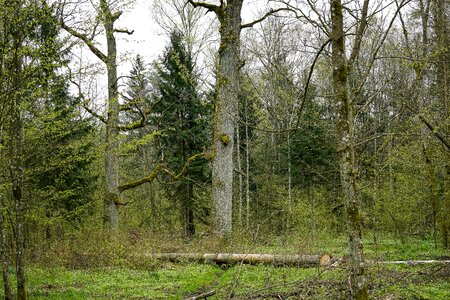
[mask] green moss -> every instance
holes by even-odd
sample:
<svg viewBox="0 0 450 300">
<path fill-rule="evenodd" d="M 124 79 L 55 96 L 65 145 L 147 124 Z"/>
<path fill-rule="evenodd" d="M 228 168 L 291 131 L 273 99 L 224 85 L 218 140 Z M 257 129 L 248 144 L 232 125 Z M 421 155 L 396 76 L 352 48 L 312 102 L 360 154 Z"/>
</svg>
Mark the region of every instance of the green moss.
<svg viewBox="0 0 450 300">
<path fill-rule="evenodd" d="M 221 134 L 219 138 L 220 142 L 226 147 L 229 143 L 230 141 L 230 137 L 226 134 Z"/>
<path fill-rule="evenodd" d="M 353 205 L 347 207 L 347 214 L 349 221 L 353 224 L 357 224 L 360 226 L 362 221 L 362 217 L 361 213 L 359 209 Z"/>
</svg>

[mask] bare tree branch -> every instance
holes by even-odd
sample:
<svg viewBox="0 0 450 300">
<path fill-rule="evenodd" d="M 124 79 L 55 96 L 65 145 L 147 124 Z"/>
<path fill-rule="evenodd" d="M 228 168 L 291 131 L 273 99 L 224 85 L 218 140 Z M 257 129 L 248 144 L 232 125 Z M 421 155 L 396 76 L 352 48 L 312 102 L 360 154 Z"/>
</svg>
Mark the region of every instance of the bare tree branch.
<svg viewBox="0 0 450 300">
<path fill-rule="evenodd" d="M 134 32 L 134 30 L 131 30 L 131 31 L 127 29 L 114 29 L 114 32 L 120 33 L 124 33 L 130 35 L 132 35 Z"/>
<path fill-rule="evenodd" d="M 253 27 L 255 25 L 263 21 L 270 16 L 280 11 L 291 11 L 292 13 L 292 9 L 285 7 L 287 8 L 284 8 L 272 9 L 258 19 L 248 23 L 244 24 L 241 25 L 241 29 Z"/>
<path fill-rule="evenodd" d="M 368 12 L 369 0 L 364 0 L 363 8 L 362 9 L 360 23 L 359 21 L 357 27 L 356 32 L 356 36 L 354 42 L 354 44 L 349 61 L 350 66 L 349 67 L 351 70 L 351 66 L 359 54 L 363 38 L 364 33 L 367 26 L 367 16 Z"/>
<path fill-rule="evenodd" d="M 78 38 L 84 42 L 86 46 L 90 49 L 92 53 L 98 57 L 102 62 L 107 63 L 107 57 L 100 49 L 95 46 L 92 39 L 87 37 L 87 35 L 81 33 L 70 27 L 65 24 L 63 20 L 61 20 L 60 23 L 61 27 L 73 36 Z"/>
<path fill-rule="evenodd" d="M 188 0 L 188 4 L 189 2 L 194 8 L 198 7 L 202 7 L 207 9 L 208 11 L 212 11 L 216 13 L 218 15 L 223 7 L 223 1 L 221 1 L 221 5 L 220 6 L 209 3 L 203 2 L 198 2 L 190 0 Z"/>
<path fill-rule="evenodd" d="M 97 113 L 88 107 L 88 103 L 90 102 L 90 99 L 85 98 L 85 97 L 82 92 L 80 84 L 72 79 L 72 72 L 70 68 L 69 69 L 69 81 L 77 87 L 78 91 L 78 97 L 82 98 L 83 99 L 82 106 L 86 111 L 99 120 L 103 123 L 106 124 L 107 122 L 106 118 L 103 116 Z"/>
<path fill-rule="evenodd" d="M 413 0 L 403 0 L 397 8 L 384 34 L 381 38 L 379 43 L 373 52 L 371 56 L 367 67 L 366 68 L 366 73 L 359 77 L 361 77 L 362 78 L 360 83 L 358 87 L 354 89 L 354 99 L 356 99 L 361 91 L 364 85 L 367 80 L 372 69 L 374 63 L 377 57 L 378 53 L 383 45 L 390 31 L 390 30 L 393 26 L 395 20 L 401 9 L 410 2 Z"/>
<path fill-rule="evenodd" d="M 162 101 L 162 97 L 158 97 L 152 104 L 148 109 L 143 112 L 138 108 L 139 112 L 140 117 L 141 116 L 140 120 L 137 121 L 127 125 L 122 125 L 116 126 L 116 129 L 120 131 L 128 131 L 145 127 L 147 125 L 146 120 L 147 120 L 147 116 L 151 114 L 156 106 L 156 105 Z M 131 106 L 137 102 L 126 104 L 120 106 L 120 110 L 123 111 L 129 111 L 131 110 Z"/>
<path fill-rule="evenodd" d="M 420 121 L 424 123 L 425 125 L 431 132 L 445 147 L 448 152 L 450 152 L 450 142 L 446 140 L 446 138 L 440 134 L 436 127 L 421 114 L 417 112 L 413 109 L 410 106 L 406 105 L 406 108 L 418 117 Z"/>
<path fill-rule="evenodd" d="M 89 100 L 87 100 L 82 103 L 82 107 L 93 116 L 99 120 L 106 125 L 107 121 L 104 116 L 101 115 L 97 113 L 88 107 L 88 104 Z"/>
</svg>

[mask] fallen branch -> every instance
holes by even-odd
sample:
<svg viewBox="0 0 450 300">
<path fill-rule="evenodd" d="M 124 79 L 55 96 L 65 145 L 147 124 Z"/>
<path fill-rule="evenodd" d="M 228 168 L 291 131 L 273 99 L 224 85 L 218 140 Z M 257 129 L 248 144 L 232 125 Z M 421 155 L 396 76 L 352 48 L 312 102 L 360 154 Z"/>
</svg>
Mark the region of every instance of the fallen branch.
<svg viewBox="0 0 450 300">
<path fill-rule="evenodd" d="M 408 260 L 404 261 L 368 261 L 369 263 L 388 264 L 401 264 L 414 266 L 415 265 L 434 264 L 450 264 L 450 260 Z"/>
<path fill-rule="evenodd" d="M 387 265 L 389 264 L 406 265 L 415 266 L 415 265 L 436 264 L 450 264 L 450 260 L 400 260 L 394 261 L 372 260 L 366 260 L 365 262 L 370 265 L 377 264 L 383 264 Z M 348 258 L 342 258 L 334 260 L 332 264 L 329 265 L 332 267 L 338 267 L 348 262 Z"/>
<path fill-rule="evenodd" d="M 144 254 L 148 257 L 159 260 L 174 262 L 212 262 L 218 264 L 225 264 L 232 265 L 241 263 L 244 264 L 260 264 L 278 266 L 311 267 L 331 265 L 332 261 L 330 254 L 316 255 L 288 255 L 266 254 L 241 254 L 221 253 L 217 254 L 189 253 L 160 253 L 158 254 L 155 253 L 151 254 Z"/>
<path fill-rule="evenodd" d="M 196 296 L 188 297 L 190 298 L 186 298 L 183 300 L 191 300 L 208 299 L 206 298 L 212 296 L 216 294 L 216 291 L 215 290 L 211 290 L 213 291 L 206 292 Z"/>
</svg>

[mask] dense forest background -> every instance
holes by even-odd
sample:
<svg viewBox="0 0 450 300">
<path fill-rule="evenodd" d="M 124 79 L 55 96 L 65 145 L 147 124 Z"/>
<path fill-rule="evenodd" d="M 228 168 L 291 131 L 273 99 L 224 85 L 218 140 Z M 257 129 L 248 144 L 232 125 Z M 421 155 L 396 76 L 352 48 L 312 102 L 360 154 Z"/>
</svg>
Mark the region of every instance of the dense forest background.
<svg viewBox="0 0 450 300">
<path fill-rule="evenodd" d="M 125 1 L 56 1 L 0 0 L 0 223 L 4 289 L 7 294 L 8 266 L 14 264 L 18 279 L 18 298 L 26 299 L 24 269 L 28 263 L 58 257 L 65 262 L 87 259 L 86 252 L 100 255 L 88 262 L 109 264 L 129 252 L 147 250 L 159 252 L 194 251 L 252 251 L 248 246 L 278 244 L 304 254 L 326 239 L 350 236 L 350 259 L 358 262 L 361 235 L 374 241 L 387 236 L 402 244 L 416 238 L 432 240 L 435 248 L 450 249 L 450 162 L 449 157 L 450 89 L 450 3 L 446 0 L 360 1 L 255 1 L 248 4 L 238 0 L 207 3 L 177 0 L 149 2 L 160 29 L 168 39 L 164 50 L 155 61 L 145 61 L 146 49 L 135 49 L 134 54 L 124 54 L 119 47 L 133 37 L 133 28 L 120 28 L 120 18 L 132 4 Z M 258 7 L 258 14 L 247 24 L 241 20 L 241 9 L 247 5 Z M 367 292 L 356 290 L 360 270 L 352 269 L 353 298 L 365 299 Z"/>
</svg>

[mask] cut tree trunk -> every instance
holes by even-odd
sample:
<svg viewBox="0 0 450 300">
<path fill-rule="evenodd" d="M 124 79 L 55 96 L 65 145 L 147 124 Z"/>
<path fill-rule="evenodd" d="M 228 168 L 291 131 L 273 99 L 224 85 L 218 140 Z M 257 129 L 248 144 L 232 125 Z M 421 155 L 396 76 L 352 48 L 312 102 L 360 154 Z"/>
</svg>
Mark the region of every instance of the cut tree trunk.
<svg viewBox="0 0 450 300">
<path fill-rule="evenodd" d="M 260 264 L 276 266 L 313 267 L 330 265 L 333 261 L 330 254 L 314 255 L 290 255 L 268 254 L 243 254 L 221 253 L 217 254 L 209 253 L 204 254 L 202 253 L 151 253 L 149 254 L 145 254 L 144 256 L 154 259 L 173 262 L 210 262 L 218 264 L 225 264 L 229 265 L 240 264 L 251 264 L 253 265 Z"/>
</svg>

